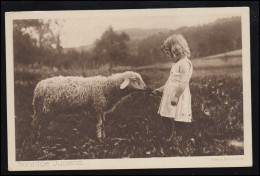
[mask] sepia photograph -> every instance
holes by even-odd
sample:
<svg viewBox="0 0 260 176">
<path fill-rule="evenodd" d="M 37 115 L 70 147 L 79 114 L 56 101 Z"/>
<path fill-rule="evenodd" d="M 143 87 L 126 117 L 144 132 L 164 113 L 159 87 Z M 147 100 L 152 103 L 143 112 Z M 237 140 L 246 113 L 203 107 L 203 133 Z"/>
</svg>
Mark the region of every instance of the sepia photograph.
<svg viewBox="0 0 260 176">
<path fill-rule="evenodd" d="M 8 167 L 10 171 L 35 170 L 107 169 L 175 168 L 208 167 L 241 167 L 252 166 L 252 150 L 251 105 L 249 7 L 226 7 L 224 8 L 193 8 L 102 10 L 9 12 L 5 14 L 6 24 L 6 57 L 8 144 Z"/>
</svg>

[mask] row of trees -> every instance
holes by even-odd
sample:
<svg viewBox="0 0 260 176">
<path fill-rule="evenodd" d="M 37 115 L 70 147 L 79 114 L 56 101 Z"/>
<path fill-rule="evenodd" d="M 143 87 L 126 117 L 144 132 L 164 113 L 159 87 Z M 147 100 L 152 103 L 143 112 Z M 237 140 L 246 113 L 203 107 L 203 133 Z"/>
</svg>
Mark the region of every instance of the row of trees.
<svg viewBox="0 0 260 176">
<path fill-rule="evenodd" d="M 173 30 L 168 33 L 158 33 L 150 36 L 144 39 L 138 39 L 132 40 L 125 32 L 119 33 L 114 31 L 112 27 L 109 27 L 96 42 L 93 50 L 77 52 L 76 50 L 71 50 L 65 52 L 61 45 L 60 36 L 60 32 L 64 21 L 60 20 L 40 20 L 36 19 L 30 20 L 14 20 L 14 59 L 15 63 L 23 63 L 28 64 L 37 63 L 41 65 L 45 65 L 68 68 L 69 67 L 97 67 L 104 64 L 109 64 L 110 68 L 116 65 L 146 65 L 166 61 L 160 46 L 167 37 L 175 33 L 182 33 L 188 42 L 191 50 L 192 58 L 206 56 L 229 51 L 241 48 L 241 19 L 237 17 L 232 18 L 219 20 L 213 23 L 201 26 L 191 27 L 183 27 L 176 30 Z"/>
</svg>

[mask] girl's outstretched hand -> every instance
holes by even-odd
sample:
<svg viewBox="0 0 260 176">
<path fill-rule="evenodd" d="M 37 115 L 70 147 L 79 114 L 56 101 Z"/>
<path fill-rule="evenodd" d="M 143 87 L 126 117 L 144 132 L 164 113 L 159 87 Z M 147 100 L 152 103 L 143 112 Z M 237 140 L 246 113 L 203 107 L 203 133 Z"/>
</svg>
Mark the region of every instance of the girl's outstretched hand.
<svg viewBox="0 0 260 176">
<path fill-rule="evenodd" d="M 161 94 L 163 93 L 159 90 L 161 89 L 155 89 L 154 91 L 153 89 L 152 95 L 159 96 L 163 95 Z"/>
</svg>

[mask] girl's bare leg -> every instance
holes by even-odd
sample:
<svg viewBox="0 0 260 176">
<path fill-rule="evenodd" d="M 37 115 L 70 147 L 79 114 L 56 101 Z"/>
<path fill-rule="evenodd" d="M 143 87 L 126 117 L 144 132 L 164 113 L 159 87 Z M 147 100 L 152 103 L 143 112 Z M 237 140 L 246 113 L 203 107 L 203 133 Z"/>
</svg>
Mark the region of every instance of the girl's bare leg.
<svg viewBox="0 0 260 176">
<path fill-rule="evenodd" d="M 174 121 L 171 119 L 166 117 L 162 117 L 162 121 L 164 125 L 164 139 L 168 141 L 170 141 L 172 137 L 173 137 L 175 132 L 174 131 Z"/>
</svg>

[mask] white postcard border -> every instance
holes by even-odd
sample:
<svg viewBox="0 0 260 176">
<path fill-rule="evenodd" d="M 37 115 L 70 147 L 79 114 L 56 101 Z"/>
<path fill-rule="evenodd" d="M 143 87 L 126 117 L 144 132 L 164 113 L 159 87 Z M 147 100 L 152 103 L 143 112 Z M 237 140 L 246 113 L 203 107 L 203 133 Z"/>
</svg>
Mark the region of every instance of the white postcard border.
<svg viewBox="0 0 260 176">
<path fill-rule="evenodd" d="M 12 12 L 8 12 L 5 14 L 6 36 L 6 69 L 7 91 L 7 119 L 8 151 L 8 170 L 10 171 L 61 170 L 85 170 L 108 169 L 134 169 L 157 168 L 198 168 L 233 167 L 247 167 L 252 166 L 252 143 L 251 100 L 250 55 L 250 32 L 249 11 L 249 7 L 226 7 L 224 8 L 193 8 L 171 9 L 154 9 L 124 10 L 104 10 L 72 11 L 58 11 Z M 182 15 L 195 12 L 201 14 L 210 13 L 208 14 L 227 13 L 231 12 L 241 15 L 242 27 L 242 52 L 243 86 L 243 100 L 244 140 L 244 155 L 222 156 L 201 156 L 183 157 L 133 158 L 111 159 L 93 159 L 71 160 L 57 160 L 35 161 L 16 161 L 15 138 L 15 125 L 14 102 L 14 79 L 13 56 L 13 28 L 12 23 L 13 19 L 19 19 L 54 18 L 79 17 L 100 16 L 104 15 L 103 12 L 107 15 L 121 15 L 127 13 L 133 16 L 143 15 L 144 16 L 153 14 L 158 16 L 162 15 L 163 16 L 171 14 L 174 10 L 174 14 Z"/>
</svg>

